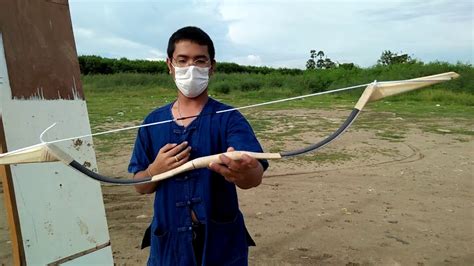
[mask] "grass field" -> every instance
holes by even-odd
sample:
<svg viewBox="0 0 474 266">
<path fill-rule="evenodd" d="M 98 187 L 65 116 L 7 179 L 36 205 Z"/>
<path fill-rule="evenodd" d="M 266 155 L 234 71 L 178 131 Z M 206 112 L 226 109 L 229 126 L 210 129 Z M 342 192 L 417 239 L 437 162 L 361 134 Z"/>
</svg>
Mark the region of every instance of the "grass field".
<svg viewBox="0 0 474 266">
<path fill-rule="evenodd" d="M 418 121 L 428 122 L 423 129 L 427 131 L 442 134 L 455 134 L 474 135 L 473 128 L 456 127 L 456 120 L 474 120 L 474 89 L 469 86 L 457 89 L 455 85 L 460 86 L 473 79 L 474 73 L 471 68 L 463 67 L 461 71 L 463 76 L 457 80 L 448 82 L 418 91 L 372 103 L 366 108 L 371 115 L 361 115 L 356 126 L 361 129 L 378 128 L 378 137 L 400 142 L 404 137 L 404 124 L 407 120 L 411 123 Z M 92 129 L 95 132 L 139 124 L 151 110 L 175 100 L 176 90 L 170 76 L 163 74 L 143 74 L 124 73 L 109 75 L 84 75 L 83 80 Z M 217 74 L 212 78 L 209 93 L 213 98 L 237 107 L 300 95 L 324 90 L 323 88 L 313 89 L 304 85 L 305 79 L 316 80 L 322 78 L 313 78 L 319 73 L 311 73 L 298 76 L 233 74 Z M 276 142 L 291 138 L 296 141 L 304 141 L 300 134 L 313 130 L 307 127 L 305 123 L 290 115 L 274 116 L 262 115 L 262 112 L 269 111 L 302 109 L 307 110 L 338 110 L 348 113 L 359 97 L 363 88 L 352 91 L 325 95 L 259 107 L 241 111 L 249 120 L 258 136 Z M 111 150 L 112 145 L 133 143 L 136 131 L 132 130 L 123 133 L 106 135 L 95 139 L 96 149 L 105 152 Z M 363 80 L 356 74 L 353 83 L 337 81 L 331 82 L 327 89 L 335 89 L 345 86 L 368 83 L 372 77 Z M 453 119 L 452 125 L 443 125 L 443 130 L 439 131 L 437 121 L 440 117 Z M 336 129 L 332 123 L 327 123 L 317 130 L 327 134 Z M 386 123 L 393 115 L 404 120 L 392 120 Z M 271 130 L 279 126 L 283 126 L 283 130 Z M 230 90 L 221 90 L 224 83 Z M 396 76 L 400 79 L 409 78 L 406 76 Z M 332 156 L 337 159 L 345 156 Z M 328 73 L 337 76 L 341 74 Z"/>
<path fill-rule="evenodd" d="M 405 95 L 371 103 L 344 136 L 320 151 L 289 159 L 272 161 L 261 186 L 250 190 L 239 190 L 239 203 L 252 236 L 258 242 L 257 247 L 251 249 L 250 264 L 261 265 L 376 265 L 386 264 L 429 265 L 473 265 L 471 228 L 472 213 L 466 211 L 472 198 L 472 149 L 474 130 L 474 92 L 472 79 L 467 70 L 461 79 Z M 277 152 L 310 144 L 334 131 L 348 114 L 360 95 L 362 89 L 344 93 L 334 94 L 243 110 L 242 112 L 251 123 L 266 152 Z M 86 75 L 83 80 L 92 128 L 95 132 L 139 124 L 152 109 L 175 100 L 176 90 L 169 75 L 133 74 L 117 74 L 105 76 Z M 127 186 L 102 186 L 115 262 L 119 264 L 145 264 L 149 251 L 139 249 L 142 234 L 153 214 L 153 197 L 140 195 Z M 299 87 L 303 76 L 274 76 L 284 82 L 273 81 L 270 76 L 239 74 L 214 76 L 213 81 L 228 85 L 211 86 L 210 96 L 234 106 L 241 106 L 310 93 L 312 89 Z M 127 176 L 127 166 L 133 146 L 136 129 L 122 133 L 105 135 L 94 139 L 99 171 L 108 176 Z M 363 79 L 328 85 L 329 89 L 370 82 L 373 76 Z M 241 90 L 253 82 L 260 82 L 258 89 Z M 402 79 L 418 75 L 398 77 Z M 255 80 L 247 83 L 247 77 Z M 388 77 L 379 80 L 397 79 Z"/>
</svg>

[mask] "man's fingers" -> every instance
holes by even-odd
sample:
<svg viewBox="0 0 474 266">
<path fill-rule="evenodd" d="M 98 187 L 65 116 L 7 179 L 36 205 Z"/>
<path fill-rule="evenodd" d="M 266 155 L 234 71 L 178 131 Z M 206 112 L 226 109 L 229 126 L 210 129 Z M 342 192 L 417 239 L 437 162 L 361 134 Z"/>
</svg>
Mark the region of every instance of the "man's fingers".
<svg viewBox="0 0 474 266">
<path fill-rule="evenodd" d="M 229 170 L 226 166 L 216 163 L 210 163 L 209 166 L 210 169 L 225 177 L 227 180 L 231 179 L 232 174 L 231 170 Z"/>
<path fill-rule="evenodd" d="M 243 154 L 240 160 L 233 160 L 230 158 L 224 155 L 222 155 L 219 157 L 222 163 L 227 166 L 227 168 L 231 170 L 232 171 L 241 171 L 242 169 L 253 168 L 257 167 L 258 163 L 258 161 L 254 158 L 245 154 Z"/>
<path fill-rule="evenodd" d="M 179 161 L 186 157 L 188 157 L 190 153 L 192 148 L 189 146 L 182 151 L 174 156 L 175 161 Z"/>
<path fill-rule="evenodd" d="M 235 161 L 224 155 L 220 155 L 219 158 L 223 164 L 227 166 L 227 168 L 233 171 L 239 171 L 241 167 L 239 161 Z"/>
<path fill-rule="evenodd" d="M 255 168 L 257 166 L 258 162 L 258 160 L 252 157 L 245 154 L 244 154 L 241 159 L 242 165 L 244 165 L 249 168 Z"/>
<path fill-rule="evenodd" d="M 220 159 L 222 163 L 227 165 L 228 164 L 233 160 L 231 159 L 225 155 L 223 154 L 222 153 L 219 157 L 219 159 Z"/>
<path fill-rule="evenodd" d="M 174 156 L 176 155 L 184 149 L 188 144 L 188 143 L 189 142 L 185 141 L 180 144 L 167 151 L 167 154 L 170 156 Z"/>
<path fill-rule="evenodd" d="M 190 157 L 190 153 L 189 153 L 183 158 L 182 158 L 178 161 L 173 161 L 172 166 L 174 168 L 175 168 L 182 165 L 187 162 L 188 162 Z"/>
<path fill-rule="evenodd" d="M 162 153 L 164 153 L 172 149 L 172 148 L 176 147 L 177 144 L 175 143 L 169 143 L 165 145 L 160 149 L 161 154 Z"/>
</svg>

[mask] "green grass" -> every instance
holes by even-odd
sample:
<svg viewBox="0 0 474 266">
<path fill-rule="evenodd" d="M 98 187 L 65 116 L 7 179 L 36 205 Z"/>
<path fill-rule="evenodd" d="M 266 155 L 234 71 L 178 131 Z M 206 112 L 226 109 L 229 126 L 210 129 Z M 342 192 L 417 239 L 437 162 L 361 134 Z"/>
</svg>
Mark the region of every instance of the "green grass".
<svg viewBox="0 0 474 266">
<path fill-rule="evenodd" d="M 377 132 L 375 135 L 383 139 L 385 139 L 394 142 L 398 142 L 402 141 L 405 137 L 406 136 L 402 134 L 404 133 L 398 132 L 389 131 L 386 131 L 382 132 Z"/>
<path fill-rule="evenodd" d="M 468 87 L 453 88 L 452 81 L 416 92 L 385 99 L 378 102 L 370 103 L 363 111 L 355 125 L 358 130 L 377 130 L 376 137 L 393 141 L 404 141 L 407 124 L 421 124 L 422 131 L 440 134 L 452 134 L 472 137 L 474 124 L 474 80 L 472 68 L 461 68 L 466 77 L 457 83 Z M 174 101 L 177 93 L 170 76 L 163 74 L 139 74 L 128 73 L 108 75 L 89 75 L 82 78 L 93 132 L 140 124 L 144 117 L 155 108 Z M 233 106 L 243 106 L 296 96 L 314 92 L 324 88 L 320 87 L 319 82 L 331 89 L 367 82 L 378 69 L 374 68 L 367 76 L 363 70 L 355 70 L 351 72 L 318 72 L 292 76 L 288 75 L 230 74 L 216 74 L 211 81 L 210 96 Z M 312 132 L 319 135 L 328 134 L 337 129 L 338 125 L 331 123 L 320 117 L 314 117 L 309 114 L 307 118 L 318 122 L 318 126 L 308 125 L 307 120 L 290 114 L 282 114 L 281 110 L 301 109 L 306 110 L 337 110 L 340 115 L 346 111 L 348 115 L 359 97 L 363 89 L 358 89 L 349 92 L 330 94 L 247 109 L 241 111 L 249 120 L 258 137 L 279 144 L 289 140 L 304 143 L 301 133 Z M 133 144 L 136 129 L 127 132 L 102 136 L 94 139 L 98 151 L 106 153 L 111 152 L 118 146 Z M 437 122 L 440 118 L 453 120 L 453 124 L 448 127 Z M 327 155 L 326 157 L 344 161 L 344 155 Z M 396 78 L 407 78 L 407 74 L 403 74 L 390 76 Z M 467 128 L 456 126 L 456 121 L 462 122 Z M 385 78 L 388 74 L 380 70 L 381 76 Z M 279 115 L 273 115 L 277 110 Z M 468 84 L 465 80 L 473 82 Z M 416 76 L 410 73 L 410 77 Z"/>
<path fill-rule="evenodd" d="M 429 125 L 423 125 L 422 128 L 425 132 L 435 133 L 437 134 L 448 135 L 452 134 L 455 135 L 459 135 L 474 136 L 474 130 L 460 127 L 455 124 L 448 127 L 442 125 L 433 124 Z"/>
</svg>

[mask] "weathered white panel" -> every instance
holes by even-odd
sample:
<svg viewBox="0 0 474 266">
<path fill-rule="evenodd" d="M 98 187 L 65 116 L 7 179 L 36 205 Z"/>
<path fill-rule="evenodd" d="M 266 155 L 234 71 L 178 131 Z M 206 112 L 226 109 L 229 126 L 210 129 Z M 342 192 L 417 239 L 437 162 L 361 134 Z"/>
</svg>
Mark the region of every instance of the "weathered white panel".
<svg viewBox="0 0 474 266">
<path fill-rule="evenodd" d="M 80 265 L 113 265 L 113 260 L 111 256 L 110 257 L 111 250 L 111 246 L 104 248 L 89 254 L 80 257 L 62 264 L 61 265 L 69 266 Z"/>
<path fill-rule="evenodd" d="M 81 174 L 59 162 L 22 165 L 12 165 L 11 169 L 15 190 L 26 260 L 27 264 L 46 264 L 90 249 L 108 242 L 109 236 L 100 184 L 87 178 Z M 50 140 L 90 133 L 90 129 L 86 104 L 84 100 L 12 100 L 1 37 L 0 33 L 0 107 L 8 150 L 12 150 L 39 143 L 39 133 L 54 122 L 58 123 L 57 127 L 52 129 L 51 133 L 46 135 L 46 139 Z M 58 145 L 75 158 L 79 162 L 87 162 L 91 169 L 97 169 L 91 138 L 80 141 L 69 141 Z M 111 264 L 112 256 L 110 247 L 100 251 L 94 258 L 100 259 L 108 263 L 101 264 Z"/>
</svg>

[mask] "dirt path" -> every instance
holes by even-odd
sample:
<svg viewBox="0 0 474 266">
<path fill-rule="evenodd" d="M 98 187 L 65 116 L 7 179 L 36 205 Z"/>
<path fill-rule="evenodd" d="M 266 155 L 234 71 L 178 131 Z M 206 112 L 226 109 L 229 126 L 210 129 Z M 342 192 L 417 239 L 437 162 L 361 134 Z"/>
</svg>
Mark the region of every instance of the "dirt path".
<svg viewBox="0 0 474 266">
<path fill-rule="evenodd" d="M 466 135 L 426 133 L 420 130 L 418 126 L 413 126 L 405 131 L 405 138 L 401 141 L 388 140 L 376 136 L 377 130 L 352 130 L 335 144 L 324 149 L 323 154 L 342 153 L 350 156 L 332 160 L 295 159 L 271 162 L 271 168 L 267 171 L 262 185 L 255 189 L 239 191 L 241 206 L 248 227 L 258 246 L 250 251 L 250 264 L 255 265 L 434 265 L 442 264 L 474 265 L 474 232 L 472 222 L 474 218 L 473 208 L 474 138 Z M 116 263 L 144 264 L 148 255 L 148 250 L 140 251 L 139 246 L 143 231 L 151 218 L 153 200 L 152 196 L 139 196 L 130 188 L 104 186 L 104 195 Z M 106 163 L 127 165 L 128 156 L 124 155 Z M 273 143 L 269 141 L 263 144 L 268 147 Z"/>
<path fill-rule="evenodd" d="M 251 253 L 251 263 L 258 265 L 316 265 L 320 264 L 347 265 L 426 265 L 441 264 L 470 265 L 474 264 L 473 198 L 473 143 L 458 143 L 447 140 L 445 136 L 433 135 L 420 137 L 415 131 L 409 135 L 405 144 L 412 148 L 413 153 L 407 153 L 405 159 L 390 160 L 361 167 L 355 164 L 344 169 L 326 169 L 300 175 L 285 175 L 265 179 L 264 186 L 253 191 L 241 192 L 242 206 L 246 215 L 248 225 L 259 244 Z"/>
<path fill-rule="evenodd" d="M 474 137 L 470 134 L 442 134 L 423 131 L 423 124 L 411 123 L 404 131 L 404 139 L 388 139 L 380 136 L 380 130 L 373 128 L 357 129 L 353 128 L 334 144 L 315 154 L 296 159 L 273 161 L 261 185 L 257 188 L 239 192 L 241 208 L 246 218 L 247 227 L 257 244 L 250 252 L 250 265 L 474 265 L 474 259 L 474 191 L 473 187 L 474 159 Z M 139 250 L 143 231 L 152 217 L 153 196 L 139 196 L 133 188 L 104 185 L 103 191 L 115 262 L 120 265 L 145 264 L 149 250 Z M 124 175 L 128 161 L 128 152 L 132 147 L 118 147 L 116 152 L 112 151 L 113 156 L 98 156 L 101 173 L 113 175 Z M 275 140 L 268 139 L 263 143 L 267 150 L 275 144 Z M 313 137 L 302 132 L 299 137 L 311 142 Z M 464 128 L 473 131 L 472 121 L 465 121 Z M 449 119 L 444 124 L 453 124 Z M 294 144 L 286 141 L 285 146 Z"/>
</svg>

